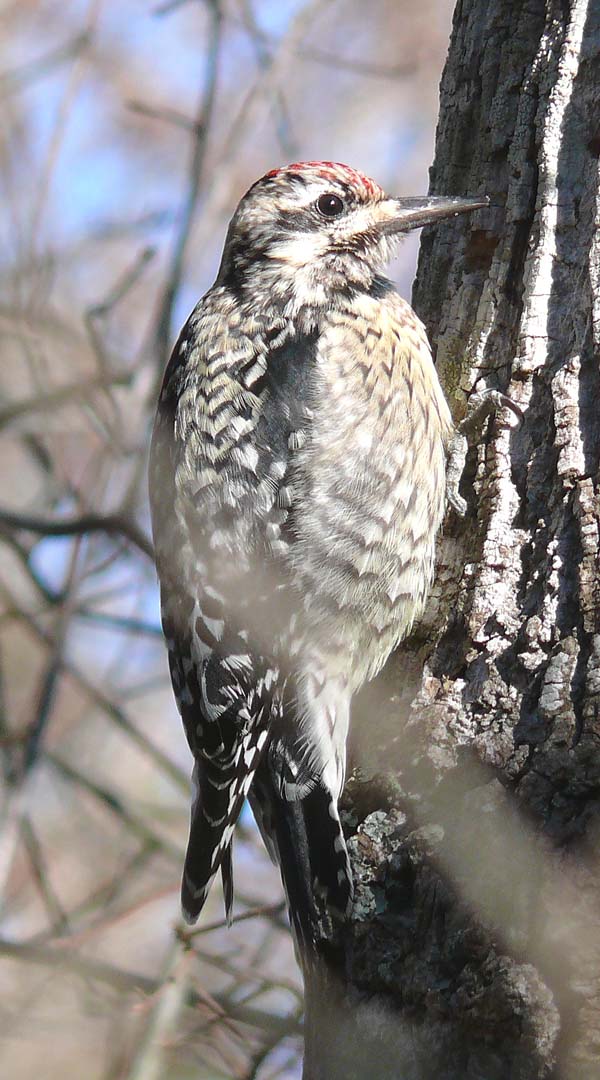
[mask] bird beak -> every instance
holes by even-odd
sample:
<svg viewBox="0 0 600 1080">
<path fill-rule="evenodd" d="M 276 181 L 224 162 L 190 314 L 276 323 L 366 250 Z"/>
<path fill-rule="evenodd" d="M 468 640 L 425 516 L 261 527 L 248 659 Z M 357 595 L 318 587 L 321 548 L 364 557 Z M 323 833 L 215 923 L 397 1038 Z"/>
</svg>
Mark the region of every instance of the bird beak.
<svg viewBox="0 0 600 1080">
<path fill-rule="evenodd" d="M 489 206 L 489 197 L 472 198 L 432 196 L 384 199 L 380 204 L 380 209 L 385 211 L 385 219 L 381 221 L 379 227 L 384 234 L 392 234 L 405 232 L 431 224 L 443 219 L 452 217 Z"/>
</svg>

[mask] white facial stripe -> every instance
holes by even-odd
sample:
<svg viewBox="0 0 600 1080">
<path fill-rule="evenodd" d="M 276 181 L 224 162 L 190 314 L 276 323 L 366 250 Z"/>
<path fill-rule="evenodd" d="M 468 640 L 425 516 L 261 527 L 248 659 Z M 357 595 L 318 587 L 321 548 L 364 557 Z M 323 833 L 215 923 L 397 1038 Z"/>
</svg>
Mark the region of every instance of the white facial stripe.
<svg viewBox="0 0 600 1080">
<path fill-rule="evenodd" d="M 303 266 L 324 254 L 328 247 L 328 236 L 316 231 L 308 233 L 299 233 L 271 246 L 268 253 L 271 257 L 284 260 L 288 263 L 295 266 Z"/>
</svg>

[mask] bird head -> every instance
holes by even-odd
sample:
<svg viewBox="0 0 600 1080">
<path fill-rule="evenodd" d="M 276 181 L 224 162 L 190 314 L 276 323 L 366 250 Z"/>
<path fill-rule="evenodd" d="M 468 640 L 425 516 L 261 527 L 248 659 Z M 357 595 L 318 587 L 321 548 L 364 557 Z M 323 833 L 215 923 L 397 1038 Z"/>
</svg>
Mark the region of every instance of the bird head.
<svg viewBox="0 0 600 1080">
<path fill-rule="evenodd" d="M 272 170 L 252 185 L 240 202 L 230 224 L 219 279 L 235 287 L 266 288 L 274 299 L 295 297 L 302 303 L 326 304 L 333 290 L 368 286 L 393 255 L 394 243 L 410 230 L 486 206 L 488 200 L 430 196 L 415 198 L 390 198 L 376 182 L 349 166 L 332 162 L 303 162 Z"/>
</svg>

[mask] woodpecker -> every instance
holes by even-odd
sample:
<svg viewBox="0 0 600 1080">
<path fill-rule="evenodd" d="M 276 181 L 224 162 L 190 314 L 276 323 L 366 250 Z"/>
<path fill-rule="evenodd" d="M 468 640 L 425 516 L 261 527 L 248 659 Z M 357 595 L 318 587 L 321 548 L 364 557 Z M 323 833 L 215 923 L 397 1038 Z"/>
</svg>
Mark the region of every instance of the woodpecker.
<svg viewBox="0 0 600 1080">
<path fill-rule="evenodd" d="M 331 917 L 350 911 L 353 880 L 337 807 L 345 775 L 346 745 L 353 694 L 377 674 L 423 608 L 433 574 L 435 540 L 445 511 L 446 459 L 453 426 L 422 323 L 382 273 L 403 233 L 487 204 L 479 198 L 389 198 L 378 184 L 353 168 L 334 162 L 306 162 L 275 169 L 258 180 L 241 199 L 230 224 L 216 281 L 192 312 L 173 350 L 160 394 L 150 454 L 150 495 L 163 624 L 174 692 L 194 761 L 191 825 L 182 883 L 182 909 L 188 922 L 197 920 L 216 872 L 221 871 L 228 919 L 233 901 L 231 848 L 235 824 L 247 796 L 271 857 L 279 863 L 300 954 L 317 946 Z"/>
</svg>

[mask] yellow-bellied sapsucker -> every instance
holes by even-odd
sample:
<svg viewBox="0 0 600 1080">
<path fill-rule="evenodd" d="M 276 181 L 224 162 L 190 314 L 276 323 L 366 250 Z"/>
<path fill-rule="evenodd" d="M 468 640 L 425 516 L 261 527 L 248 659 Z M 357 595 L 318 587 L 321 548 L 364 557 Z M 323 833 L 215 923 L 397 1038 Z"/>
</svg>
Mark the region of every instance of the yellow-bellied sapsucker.
<svg viewBox="0 0 600 1080">
<path fill-rule="evenodd" d="M 317 940 L 326 910 L 346 911 L 352 899 L 352 880 L 337 804 L 343 783 L 351 696 L 379 671 L 423 607 L 432 577 L 435 541 L 445 508 L 447 445 L 453 429 L 422 323 L 381 272 L 399 236 L 413 228 L 486 205 L 483 201 L 458 198 L 392 198 L 366 176 L 338 163 L 308 162 L 274 170 L 251 186 L 231 220 L 217 281 L 194 309 L 175 346 L 160 395 L 151 451 L 150 491 L 163 620 L 174 690 L 194 760 L 195 793 L 182 888 L 183 913 L 190 922 L 198 917 L 215 874 L 221 868 L 228 915 L 232 905 L 231 843 L 235 824 L 247 795 L 269 851 L 280 864 L 293 926 L 303 947 Z"/>
</svg>

